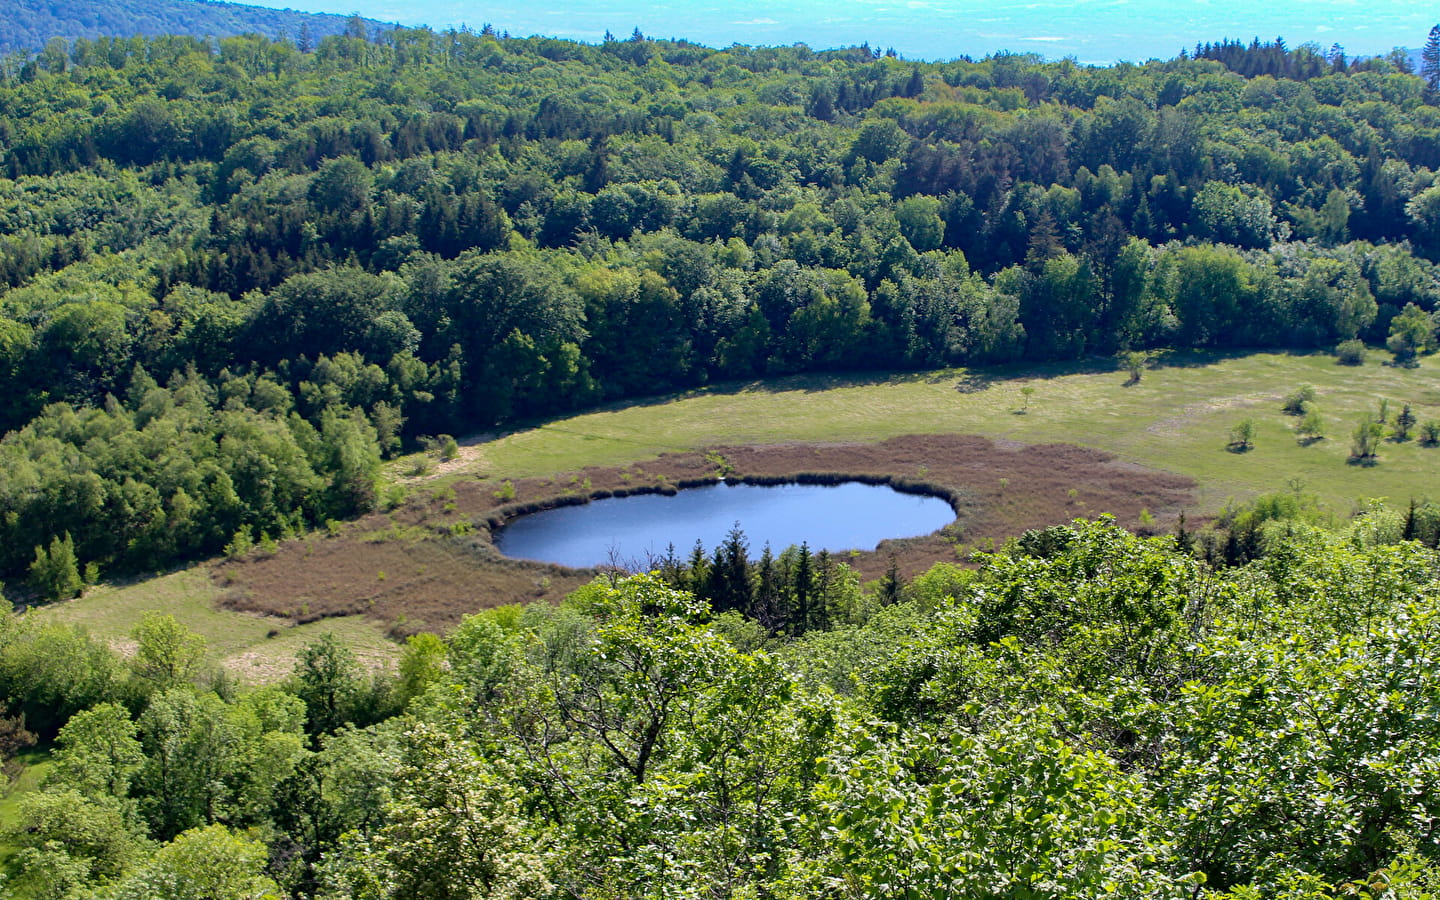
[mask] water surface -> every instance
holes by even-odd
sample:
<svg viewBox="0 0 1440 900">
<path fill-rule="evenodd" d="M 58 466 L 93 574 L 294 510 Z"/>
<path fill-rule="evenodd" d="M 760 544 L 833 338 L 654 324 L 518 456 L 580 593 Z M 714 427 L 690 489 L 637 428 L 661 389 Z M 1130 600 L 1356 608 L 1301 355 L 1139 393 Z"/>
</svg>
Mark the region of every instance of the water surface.
<svg viewBox="0 0 1440 900">
<path fill-rule="evenodd" d="M 1053 59 L 1072 55 L 1085 64 L 1173 58 L 1181 49 L 1224 38 L 1269 40 L 1282 35 L 1292 47 L 1310 41 L 1324 48 L 1340 42 L 1350 54 L 1381 54 L 1397 46 L 1420 48 L 1440 14 L 1435 6 L 1410 0 L 1275 0 L 1263 3 L 1234 0 L 992 0 L 836 0 L 742 0 L 679 2 L 672 0 L 539 0 L 477 4 L 454 0 L 308 0 L 297 5 L 307 10 L 361 15 L 408 25 L 427 24 L 438 29 L 489 24 L 518 36 L 540 34 L 599 43 L 607 29 L 623 40 L 636 28 L 655 38 L 680 37 L 711 46 L 808 44 L 816 49 L 867 43 L 876 48 L 892 47 L 909 58 L 948 59 L 964 54 L 979 57 L 999 51 L 1034 52 Z"/>
<path fill-rule="evenodd" d="M 757 558 L 767 542 L 777 554 L 788 545 L 807 542 L 813 551 L 873 550 L 882 539 L 926 535 L 952 522 L 955 516 L 947 502 L 934 497 L 903 493 L 888 487 L 851 482 L 834 486 L 795 484 L 768 486 L 722 483 L 684 490 L 672 495 L 648 494 L 598 500 L 585 505 L 561 507 L 519 517 L 499 530 L 494 543 L 506 556 L 545 561 L 580 568 L 615 562 L 633 570 L 664 557 L 671 543 L 681 558 L 687 557 L 697 539 L 712 553 L 737 521 L 747 537 L 752 556 Z"/>
</svg>

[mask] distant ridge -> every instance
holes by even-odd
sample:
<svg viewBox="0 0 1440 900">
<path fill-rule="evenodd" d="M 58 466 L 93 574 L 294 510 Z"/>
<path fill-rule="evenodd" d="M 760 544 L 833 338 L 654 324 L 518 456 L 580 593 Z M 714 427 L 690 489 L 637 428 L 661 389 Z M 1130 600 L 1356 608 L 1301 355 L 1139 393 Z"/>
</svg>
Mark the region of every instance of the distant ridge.
<svg viewBox="0 0 1440 900">
<path fill-rule="evenodd" d="M 252 32 L 274 38 L 284 35 L 294 40 L 306 25 L 312 41 L 343 32 L 351 17 L 332 14 L 318 14 L 286 9 L 280 10 L 238 3 L 197 0 L 0 0 L 0 53 L 37 51 L 55 36 L 71 41 L 80 38 L 150 36 L 164 34 L 223 37 Z M 375 20 L 363 19 L 368 33 L 395 27 Z"/>
</svg>

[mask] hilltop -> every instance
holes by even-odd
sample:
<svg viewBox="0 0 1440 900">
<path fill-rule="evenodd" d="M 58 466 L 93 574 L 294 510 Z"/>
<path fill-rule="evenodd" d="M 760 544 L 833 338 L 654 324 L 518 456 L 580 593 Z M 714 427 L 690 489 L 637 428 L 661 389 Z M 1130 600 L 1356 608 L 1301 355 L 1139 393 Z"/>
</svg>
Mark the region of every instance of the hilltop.
<svg viewBox="0 0 1440 900">
<path fill-rule="evenodd" d="M 298 38 L 305 32 L 315 43 L 325 36 L 343 34 L 351 17 L 332 14 L 316 14 L 288 9 L 280 10 L 231 2 L 195 2 L 188 0 L 106 0 L 3 0 L 0 4 L 7 26 L 0 35 L 0 53 L 37 51 L 55 36 L 70 42 L 78 38 L 153 36 L 171 34 L 204 37 L 223 37 L 252 33 L 272 38 Z M 361 19 L 369 33 L 394 27 L 375 20 Z"/>
</svg>

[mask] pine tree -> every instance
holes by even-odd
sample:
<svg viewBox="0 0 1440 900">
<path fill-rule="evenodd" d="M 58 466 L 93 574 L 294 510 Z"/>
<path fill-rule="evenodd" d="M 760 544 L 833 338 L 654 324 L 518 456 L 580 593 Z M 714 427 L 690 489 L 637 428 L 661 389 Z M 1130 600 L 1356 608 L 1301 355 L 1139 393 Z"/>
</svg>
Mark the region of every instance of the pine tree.
<svg viewBox="0 0 1440 900">
<path fill-rule="evenodd" d="M 1422 61 L 1421 74 L 1430 90 L 1440 90 L 1440 23 L 1430 29 L 1428 38 L 1422 51 Z"/>
</svg>

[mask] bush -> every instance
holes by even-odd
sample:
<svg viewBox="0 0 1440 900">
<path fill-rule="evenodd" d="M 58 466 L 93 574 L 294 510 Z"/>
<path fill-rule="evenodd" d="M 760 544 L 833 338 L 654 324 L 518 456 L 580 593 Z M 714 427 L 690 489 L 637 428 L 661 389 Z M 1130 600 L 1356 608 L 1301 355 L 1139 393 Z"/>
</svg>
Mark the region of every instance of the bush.
<svg viewBox="0 0 1440 900">
<path fill-rule="evenodd" d="M 1335 352 L 1337 363 L 1342 365 L 1357 366 L 1363 365 L 1366 360 L 1366 349 L 1364 343 L 1356 338 L 1342 342 L 1336 347 Z"/>
<path fill-rule="evenodd" d="M 1323 420 L 1319 413 L 1313 409 L 1305 412 L 1303 418 L 1296 426 L 1295 431 L 1298 438 L 1305 443 L 1316 441 L 1324 438 L 1324 425 Z"/>
<path fill-rule="evenodd" d="M 1359 423 L 1352 437 L 1351 459 L 1358 462 L 1370 462 L 1375 459 L 1383 432 L 1383 426 L 1371 420 L 1370 416 L 1365 416 Z"/>
<path fill-rule="evenodd" d="M 1302 385 L 1292 393 L 1286 396 L 1282 405 L 1282 410 L 1289 415 L 1301 416 L 1306 412 L 1307 404 L 1312 403 L 1316 397 L 1316 392 L 1312 385 Z"/>
<path fill-rule="evenodd" d="M 1430 447 L 1440 445 L 1440 421 L 1435 421 L 1431 420 L 1424 423 L 1419 430 L 1419 439 L 1421 444 Z"/>
<path fill-rule="evenodd" d="M 1305 415 L 1306 404 L 1315 402 L 1315 388 L 1306 384 L 1302 384 L 1285 397 L 1280 409 L 1292 416 L 1301 416 Z"/>
</svg>

